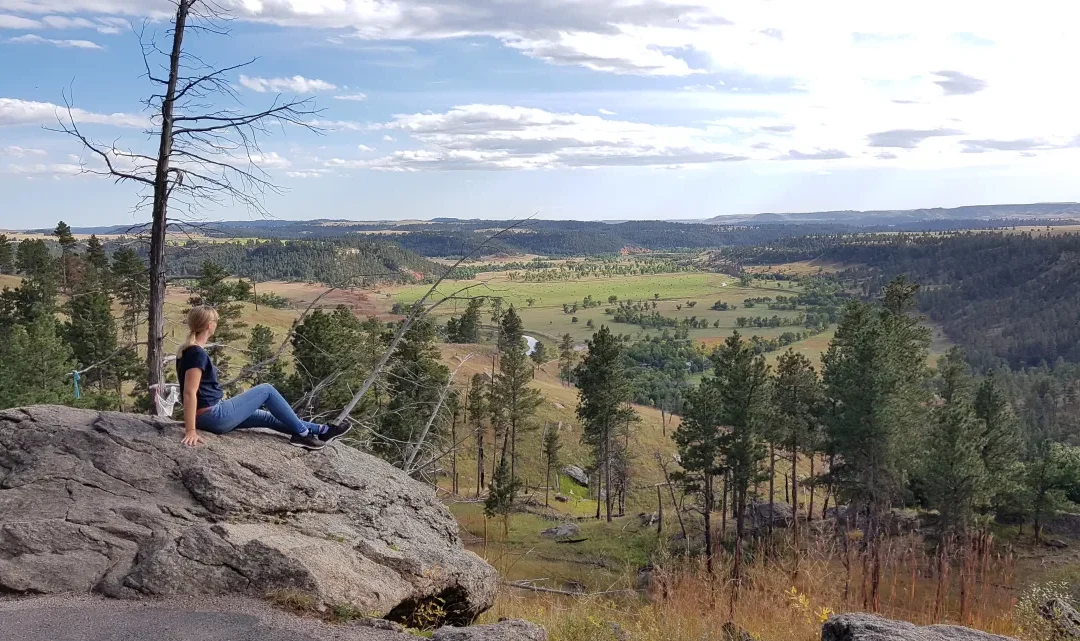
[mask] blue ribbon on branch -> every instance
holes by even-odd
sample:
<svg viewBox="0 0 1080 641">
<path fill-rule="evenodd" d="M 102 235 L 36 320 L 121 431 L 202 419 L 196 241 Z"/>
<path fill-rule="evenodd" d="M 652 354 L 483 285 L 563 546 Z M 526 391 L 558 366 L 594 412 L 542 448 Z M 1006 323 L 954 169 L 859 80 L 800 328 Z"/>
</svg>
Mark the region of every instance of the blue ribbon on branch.
<svg viewBox="0 0 1080 641">
<path fill-rule="evenodd" d="M 77 370 L 72 372 L 73 379 L 74 397 L 76 400 L 80 399 L 80 394 L 79 381 L 81 380 L 81 376 Z"/>
</svg>

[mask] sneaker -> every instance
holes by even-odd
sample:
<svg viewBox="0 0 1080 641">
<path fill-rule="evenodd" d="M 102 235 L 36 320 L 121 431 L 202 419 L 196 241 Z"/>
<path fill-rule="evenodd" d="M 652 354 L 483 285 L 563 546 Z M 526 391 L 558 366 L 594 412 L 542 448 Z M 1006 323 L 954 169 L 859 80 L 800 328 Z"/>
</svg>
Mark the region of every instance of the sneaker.
<svg viewBox="0 0 1080 641">
<path fill-rule="evenodd" d="M 326 443 L 310 432 L 303 436 L 293 434 L 290 440 L 290 444 L 297 447 L 301 447 L 308 450 L 318 450 L 324 448 Z"/>
<path fill-rule="evenodd" d="M 327 443 L 332 442 L 342 437 L 352 429 L 352 424 L 348 423 L 344 425 L 339 425 L 331 423 L 327 425 L 327 429 L 325 433 L 319 435 L 318 438 Z"/>
</svg>

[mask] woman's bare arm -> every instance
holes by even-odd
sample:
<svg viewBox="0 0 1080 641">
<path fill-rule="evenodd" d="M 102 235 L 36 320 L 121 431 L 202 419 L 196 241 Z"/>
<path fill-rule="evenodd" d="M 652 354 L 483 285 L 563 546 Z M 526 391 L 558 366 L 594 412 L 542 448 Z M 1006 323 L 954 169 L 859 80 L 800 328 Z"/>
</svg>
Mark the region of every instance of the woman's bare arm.
<svg viewBox="0 0 1080 641">
<path fill-rule="evenodd" d="M 202 439 L 197 433 L 196 428 L 197 404 L 197 394 L 202 376 L 202 371 L 196 368 L 192 368 L 185 372 L 183 401 L 185 433 L 182 443 L 186 445 L 193 446 L 202 443 Z"/>
</svg>

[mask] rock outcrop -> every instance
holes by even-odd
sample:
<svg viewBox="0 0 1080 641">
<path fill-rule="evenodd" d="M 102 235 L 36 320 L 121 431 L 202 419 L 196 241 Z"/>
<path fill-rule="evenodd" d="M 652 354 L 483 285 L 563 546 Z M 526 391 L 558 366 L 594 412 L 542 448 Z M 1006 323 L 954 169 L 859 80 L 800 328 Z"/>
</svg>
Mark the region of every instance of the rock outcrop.
<svg viewBox="0 0 1080 641">
<path fill-rule="evenodd" d="M 783 528 L 791 525 L 794 518 L 794 513 L 791 505 L 781 502 L 776 502 L 771 505 L 767 503 L 753 503 L 746 511 L 753 527 L 760 528 L 766 528 L 770 526 L 777 528 Z"/>
<path fill-rule="evenodd" d="M 543 530 L 540 534 L 541 538 L 564 539 L 580 536 L 581 530 L 577 523 L 563 523 L 557 526 Z"/>
<path fill-rule="evenodd" d="M 562 468 L 561 472 L 572 480 L 577 484 L 583 487 L 589 487 L 589 476 L 581 467 L 574 465 L 567 465 Z"/>
<path fill-rule="evenodd" d="M 1016 641 L 1015 639 L 983 632 L 964 627 L 944 625 L 919 626 L 906 622 L 887 619 L 868 614 L 856 613 L 833 616 L 829 618 L 822 627 L 821 641 Z"/>
<path fill-rule="evenodd" d="M 1057 598 L 1053 598 L 1039 606 L 1039 613 L 1050 624 L 1056 639 L 1063 641 L 1080 640 L 1080 613 L 1065 601 Z"/>
<path fill-rule="evenodd" d="M 432 641 L 547 641 L 547 635 L 544 628 L 520 619 L 511 619 L 496 624 L 473 626 L 465 628 L 445 627 L 435 631 L 432 637 Z"/>
<path fill-rule="evenodd" d="M 280 436 L 253 432 L 203 436 L 208 444 L 193 449 L 180 444 L 182 430 L 176 422 L 130 414 L 102 413 L 49 405 L 0 412 L 0 592 L 21 594 L 99 593 L 110 596 L 236 595 L 301 594 L 322 604 L 349 603 L 364 611 L 396 621 L 412 622 L 416 613 L 443 612 L 446 623 L 465 625 L 493 604 L 497 583 L 496 570 L 461 545 L 455 520 L 429 489 L 382 461 L 340 443 L 315 453 L 291 447 Z"/>
</svg>

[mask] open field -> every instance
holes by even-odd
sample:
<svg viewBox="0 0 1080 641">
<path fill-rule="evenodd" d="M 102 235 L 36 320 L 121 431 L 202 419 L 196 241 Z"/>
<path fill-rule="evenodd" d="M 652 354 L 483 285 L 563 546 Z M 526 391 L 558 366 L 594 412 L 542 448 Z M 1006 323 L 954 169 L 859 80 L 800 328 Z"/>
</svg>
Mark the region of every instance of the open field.
<svg viewBox="0 0 1080 641">
<path fill-rule="evenodd" d="M 813 275 L 820 273 L 834 273 L 844 268 L 844 265 L 814 260 L 812 261 L 798 261 L 787 263 L 771 265 L 752 265 L 744 267 L 745 271 L 754 274 L 764 274 L 768 273 L 779 274 L 787 274 L 799 276 Z"/>
<path fill-rule="evenodd" d="M 6 287 L 11 288 L 19 287 L 23 279 L 19 276 L 11 275 L 0 275 L 0 290 Z"/>
</svg>

